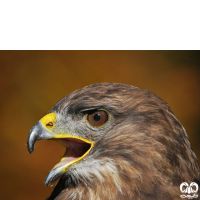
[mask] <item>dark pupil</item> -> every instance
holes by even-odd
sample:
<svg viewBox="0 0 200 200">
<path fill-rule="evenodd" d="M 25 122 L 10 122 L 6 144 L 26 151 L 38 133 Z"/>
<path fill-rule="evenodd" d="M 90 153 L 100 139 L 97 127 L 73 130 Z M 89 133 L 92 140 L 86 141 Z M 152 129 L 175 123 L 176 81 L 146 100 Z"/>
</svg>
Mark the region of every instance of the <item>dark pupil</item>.
<svg viewBox="0 0 200 200">
<path fill-rule="evenodd" d="M 100 114 L 96 114 L 95 113 L 94 118 L 95 121 L 99 121 L 100 119 Z"/>
</svg>

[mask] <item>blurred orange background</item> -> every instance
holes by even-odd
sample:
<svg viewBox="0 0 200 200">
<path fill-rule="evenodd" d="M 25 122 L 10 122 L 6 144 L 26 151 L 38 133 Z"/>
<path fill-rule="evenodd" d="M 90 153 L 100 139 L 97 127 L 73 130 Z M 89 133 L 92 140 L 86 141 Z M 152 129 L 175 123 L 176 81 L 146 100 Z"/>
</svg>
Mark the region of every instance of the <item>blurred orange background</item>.
<svg viewBox="0 0 200 200">
<path fill-rule="evenodd" d="M 36 143 L 36 147 L 34 153 L 30 155 L 27 150 L 26 142 L 29 131 L 32 126 L 51 109 L 56 102 L 64 96 L 78 89 L 90 84 L 101 82 L 116 82 L 130 84 L 143 89 L 147 89 L 155 93 L 167 102 L 171 107 L 177 117 L 185 128 L 189 136 L 193 149 L 200 161 L 200 55 L 200 51 L 0 51 L 0 90 L 1 94 L 0 103 L 1 140 L 0 149 L 1 162 L 0 169 L 0 199 L 5 199 L 20 200 L 27 199 L 31 200 L 48 198 L 53 188 L 44 186 L 44 181 L 46 176 L 53 166 L 59 162 L 61 157 L 64 153 L 65 149 L 53 141 L 40 141 Z"/>
</svg>

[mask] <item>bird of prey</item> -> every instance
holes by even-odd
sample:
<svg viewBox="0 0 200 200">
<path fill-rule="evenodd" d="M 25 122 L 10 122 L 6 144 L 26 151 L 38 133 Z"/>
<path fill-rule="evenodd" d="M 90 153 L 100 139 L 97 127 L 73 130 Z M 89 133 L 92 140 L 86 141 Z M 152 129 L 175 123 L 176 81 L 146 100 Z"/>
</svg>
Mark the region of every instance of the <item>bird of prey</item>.
<svg viewBox="0 0 200 200">
<path fill-rule="evenodd" d="M 180 184 L 193 183 L 199 184 L 200 178 L 200 172 L 197 158 L 191 147 L 186 131 L 173 113 L 168 104 L 159 97 L 148 90 L 142 90 L 133 86 L 116 83 L 100 83 L 84 87 L 66 96 L 56 103 L 49 113 L 37 122 L 30 131 L 27 142 L 29 153 L 33 152 L 36 141 L 44 139 L 52 139 L 57 141 L 66 147 L 66 151 L 63 156 L 60 162 L 56 164 L 46 177 L 45 184 L 48 185 L 59 179 L 59 180 L 48 200 L 56 199 L 57 200 L 150 200 L 181 199 Z"/>
</svg>

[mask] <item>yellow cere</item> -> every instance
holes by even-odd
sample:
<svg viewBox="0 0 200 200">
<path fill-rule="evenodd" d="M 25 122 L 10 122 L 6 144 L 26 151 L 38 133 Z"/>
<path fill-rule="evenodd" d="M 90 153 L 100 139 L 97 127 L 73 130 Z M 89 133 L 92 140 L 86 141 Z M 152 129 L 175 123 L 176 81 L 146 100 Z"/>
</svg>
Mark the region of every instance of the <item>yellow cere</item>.
<svg viewBox="0 0 200 200">
<path fill-rule="evenodd" d="M 54 124 L 56 123 L 56 114 L 54 113 L 50 113 L 46 115 L 41 119 L 40 120 L 43 125 L 44 128 L 48 130 L 48 131 L 52 129 Z M 52 126 L 48 126 L 49 123 L 52 123 Z"/>
</svg>

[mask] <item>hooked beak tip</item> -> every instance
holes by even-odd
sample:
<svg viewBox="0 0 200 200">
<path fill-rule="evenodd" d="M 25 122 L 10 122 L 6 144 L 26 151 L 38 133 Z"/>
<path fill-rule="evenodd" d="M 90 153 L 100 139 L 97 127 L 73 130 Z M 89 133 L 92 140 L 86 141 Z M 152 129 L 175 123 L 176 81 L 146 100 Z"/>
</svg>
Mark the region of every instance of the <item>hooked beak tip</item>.
<svg viewBox="0 0 200 200">
<path fill-rule="evenodd" d="M 30 154 L 34 151 L 34 149 L 36 141 L 43 139 L 49 139 L 54 137 L 52 133 L 45 129 L 42 124 L 41 121 L 38 121 L 31 129 L 28 136 L 27 143 L 27 147 Z"/>
</svg>

